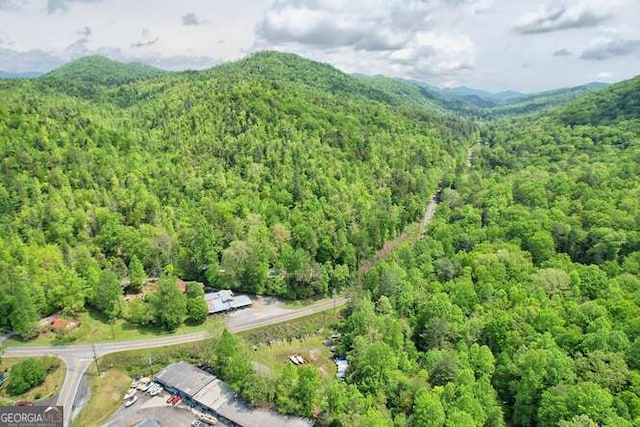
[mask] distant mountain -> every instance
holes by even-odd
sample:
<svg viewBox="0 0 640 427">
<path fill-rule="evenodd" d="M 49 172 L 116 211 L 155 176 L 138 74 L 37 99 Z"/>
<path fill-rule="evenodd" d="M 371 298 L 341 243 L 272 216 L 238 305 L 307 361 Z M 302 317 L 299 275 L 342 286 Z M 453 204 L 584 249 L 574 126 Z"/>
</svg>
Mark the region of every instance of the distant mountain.
<svg viewBox="0 0 640 427">
<path fill-rule="evenodd" d="M 482 90 L 461 86 L 462 87 L 447 88 L 443 89 L 443 91 L 465 97 L 476 96 L 474 97 L 482 98 L 494 101 L 505 101 L 516 98 L 524 96 L 524 94 L 510 90 L 494 93 L 488 91 Z"/>
<path fill-rule="evenodd" d="M 39 72 L 10 72 L 0 71 L 0 79 L 16 79 L 35 78 L 39 77 L 43 75 L 43 73 Z"/>
<path fill-rule="evenodd" d="M 502 102 L 491 108 L 490 114 L 494 116 L 505 115 L 524 114 L 545 111 L 553 107 L 561 106 L 593 91 L 608 86 L 608 84 L 600 82 L 592 82 L 584 85 L 568 88 L 564 88 L 525 95 Z"/>
<path fill-rule="evenodd" d="M 165 71 L 149 66 L 138 63 L 122 63 L 100 56 L 87 56 L 66 64 L 59 68 L 50 72 L 43 76 L 44 79 L 53 80 L 63 80 L 67 83 L 76 83 L 81 82 L 107 86 L 114 86 L 130 82 L 159 76 L 166 73 Z"/>
<path fill-rule="evenodd" d="M 512 99 L 524 96 L 524 94 L 516 91 L 509 90 L 505 90 L 494 94 L 494 96 L 498 99 L 506 101 Z"/>
<path fill-rule="evenodd" d="M 431 98 L 443 108 L 474 116 L 487 117 L 506 115 L 531 113 L 546 110 L 553 107 L 562 105 L 590 92 L 607 86 L 607 83 L 593 82 L 576 87 L 559 89 L 530 94 L 524 94 L 516 91 L 508 90 L 495 93 L 487 91 L 463 86 L 454 88 L 440 88 L 431 84 L 415 80 L 397 79 L 407 84 L 419 86 L 425 91 L 425 95 Z"/>
</svg>

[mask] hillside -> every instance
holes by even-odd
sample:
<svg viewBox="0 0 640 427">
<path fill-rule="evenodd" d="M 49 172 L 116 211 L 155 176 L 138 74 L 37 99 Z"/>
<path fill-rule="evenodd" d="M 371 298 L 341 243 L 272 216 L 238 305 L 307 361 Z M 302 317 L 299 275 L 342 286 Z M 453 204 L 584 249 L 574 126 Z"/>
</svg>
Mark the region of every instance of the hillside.
<svg viewBox="0 0 640 427">
<path fill-rule="evenodd" d="M 554 107 L 557 107 L 579 98 L 584 95 L 607 86 L 607 84 L 601 83 L 591 83 L 571 88 L 564 88 L 516 97 L 497 104 L 489 110 L 488 114 L 495 117 L 510 115 L 514 115 L 544 112 Z"/>
<path fill-rule="evenodd" d="M 423 107 L 436 108 L 470 117 L 489 119 L 506 116 L 515 116 L 523 114 L 541 113 L 550 109 L 570 102 L 588 93 L 607 86 L 603 83 L 591 83 L 571 88 L 564 88 L 525 95 L 521 93 L 512 91 L 506 91 L 495 93 L 466 87 L 450 88 L 440 88 L 420 81 L 403 79 L 395 79 L 382 76 L 373 77 L 357 75 L 362 80 L 383 92 L 396 95 L 406 102 Z"/>
<path fill-rule="evenodd" d="M 640 75 L 632 79 L 618 83 L 607 88 L 588 95 L 558 111 L 557 116 L 563 122 L 570 125 L 589 124 L 601 125 L 614 124 L 624 120 L 640 120 Z"/>
<path fill-rule="evenodd" d="M 59 68 L 44 75 L 42 80 L 55 80 L 62 81 L 66 83 L 81 83 L 97 85 L 112 86 L 120 85 L 130 82 L 159 76 L 166 73 L 160 69 L 137 63 L 122 63 L 100 56 L 87 56 L 66 64 Z"/>
<path fill-rule="evenodd" d="M 482 146 L 473 158 L 471 170 L 460 173 L 450 187 L 442 191 L 436 217 L 426 231 L 426 237 L 414 247 L 400 248 L 389 259 L 369 271 L 363 281 L 366 292 L 356 299 L 340 330 L 342 349 L 350 362 L 348 382 L 340 391 L 356 385 L 352 400 L 361 404 L 371 398 L 384 403 L 368 414 L 368 423 L 391 421 L 400 425 L 409 417 L 411 425 L 518 426 L 636 426 L 640 420 L 640 399 L 636 387 L 640 372 L 640 301 L 638 297 L 640 266 L 640 135 L 637 106 L 637 78 L 580 98 L 544 115 L 504 118 L 485 122 L 482 133 Z M 349 420 L 350 410 L 335 417 Z M 398 391 L 410 401 L 398 399 Z"/>
<path fill-rule="evenodd" d="M 441 179 L 450 177 L 476 133 L 473 123 L 391 102 L 372 100 L 378 92 L 328 66 L 285 55 L 265 54 L 203 72 L 169 73 L 151 78 L 153 71 L 110 63 L 96 78 L 93 67 L 102 59 L 90 58 L 54 72 L 43 79 L 0 87 L 0 146 L 2 170 L 0 181 L 0 253 L 5 254 L 0 269 L 0 304 L 8 315 L 2 320 L 23 336 L 30 336 L 34 319 L 60 309 L 73 314 L 89 303 L 97 307 L 105 270 L 126 281 L 131 270 L 138 271 L 140 263 L 148 275 L 159 275 L 164 269 L 186 279 L 203 281 L 215 286 L 293 298 L 323 295 L 347 285 L 360 262 L 419 217 Z M 270 267 L 283 273 L 276 278 L 267 278 Z M 42 85 L 54 77 L 57 83 L 42 91 Z"/>
</svg>

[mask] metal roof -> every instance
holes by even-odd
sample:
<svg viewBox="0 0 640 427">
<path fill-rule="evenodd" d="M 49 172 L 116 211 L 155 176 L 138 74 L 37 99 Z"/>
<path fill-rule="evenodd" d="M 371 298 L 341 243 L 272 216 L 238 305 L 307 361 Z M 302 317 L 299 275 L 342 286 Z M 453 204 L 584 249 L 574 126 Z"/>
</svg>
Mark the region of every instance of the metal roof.
<svg viewBox="0 0 640 427">
<path fill-rule="evenodd" d="M 248 296 L 244 295 L 238 295 L 231 300 L 229 304 L 230 304 L 231 308 L 237 308 L 249 306 L 253 305 L 251 300 Z"/>
<path fill-rule="evenodd" d="M 233 390 L 225 383 L 217 379 L 207 385 L 194 396 L 194 400 L 213 411 L 236 424 L 246 427 L 262 427 L 266 426 L 281 427 L 309 427 L 313 425 L 312 420 L 296 417 L 288 416 L 284 416 L 270 410 L 255 408 L 251 408 L 235 397 Z"/>
<path fill-rule="evenodd" d="M 192 397 L 200 391 L 204 387 L 215 380 L 215 376 L 212 375 L 185 362 L 181 361 L 179 362 L 170 364 L 157 375 L 155 376 L 155 380 L 166 386 L 179 390 L 188 396 Z"/>
<path fill-rule="evenodd" d="M 223 290 L 205 294 L 204 298 L 208 305 L 210 314 L 222 312 L 238 308 L 250 306 L 252 305 L 251 299 L 245 295 L 235 295 L 229 290 Z"/>
</svg>

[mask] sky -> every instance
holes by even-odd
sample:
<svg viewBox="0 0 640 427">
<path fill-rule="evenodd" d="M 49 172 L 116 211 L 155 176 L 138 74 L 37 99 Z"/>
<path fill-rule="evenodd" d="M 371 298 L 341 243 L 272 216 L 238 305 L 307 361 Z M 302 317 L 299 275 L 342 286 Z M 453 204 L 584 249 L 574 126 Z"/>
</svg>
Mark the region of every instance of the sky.
<svg viewBox="0 0 640 427">
<path fill-rule="evenodd" d="M 413 79 L 445 87 L 466 86 L 494 91 L 511 90 L 530 92 L 578 85 L 593 81 L 615 82 L 640 74 L 640 0 L 234 0 L 0 0 L 0 71 L 13 72 L 48 71 L 79 57 L 96 54 L 127 62 L 140 62 L 169 70 L 200 69 L 266 49 L 294 52 L 311 59 L 327 62 L 344 71 Z"/>
</svg>

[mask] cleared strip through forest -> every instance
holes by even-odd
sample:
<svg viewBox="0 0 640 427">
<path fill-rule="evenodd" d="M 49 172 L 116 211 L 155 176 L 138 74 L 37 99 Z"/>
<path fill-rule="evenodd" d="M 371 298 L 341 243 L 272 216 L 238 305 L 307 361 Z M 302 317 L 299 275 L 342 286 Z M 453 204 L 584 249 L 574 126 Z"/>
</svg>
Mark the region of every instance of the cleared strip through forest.
<svg viewBox="0 0 640 427">
<path fill-rule="evenodd" d="M 361 264 L 358 273 L 359 279 L 378 263 L 384 260 L 396 249 L 406 242 L 409 237 L 409 230 L 415 224 L 411 224 L 404 229 L 402 233 L 393 239 L 387 241 L 380 250 L 377 251 L 372 257 Z M 426 208 L 422 220 L 419 222 L 417 231 L 413 237 L 411 244 L 414 245 L 423 237 L 426 226 L 430 223 L 434 216 L 439 202 L 439 197 L 442 189 L 440 186 L 435 194 L 434 194 Z M 474 145 L 468 151 L 465 164 L 469 169 L 472 165 L 472 160 Z"/>
</svg>

